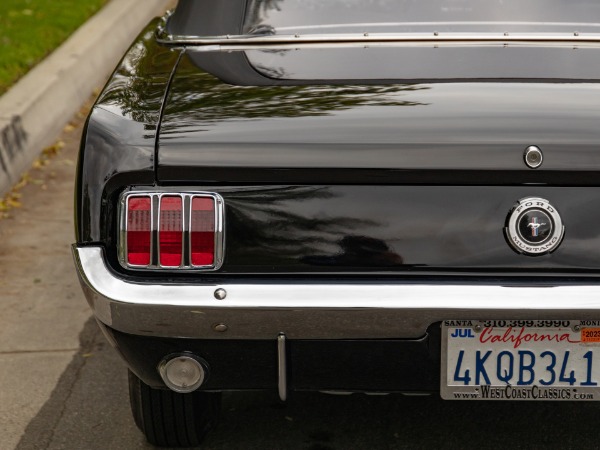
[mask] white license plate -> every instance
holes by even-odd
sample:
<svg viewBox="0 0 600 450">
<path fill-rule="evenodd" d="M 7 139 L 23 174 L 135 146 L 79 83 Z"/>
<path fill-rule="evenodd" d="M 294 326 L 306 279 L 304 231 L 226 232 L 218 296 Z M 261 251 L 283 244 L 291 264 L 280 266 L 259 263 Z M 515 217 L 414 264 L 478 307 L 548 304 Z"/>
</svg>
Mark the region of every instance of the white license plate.
<svg viewBox="0 0 600 450">
<path fill-rule="evenodd" d="M 600 400 L 600 321 L 556 320 L 491 320 L 487 321 L 447 320 L 442 325 L 441 397 L 450 400 Z"/>
</svg>

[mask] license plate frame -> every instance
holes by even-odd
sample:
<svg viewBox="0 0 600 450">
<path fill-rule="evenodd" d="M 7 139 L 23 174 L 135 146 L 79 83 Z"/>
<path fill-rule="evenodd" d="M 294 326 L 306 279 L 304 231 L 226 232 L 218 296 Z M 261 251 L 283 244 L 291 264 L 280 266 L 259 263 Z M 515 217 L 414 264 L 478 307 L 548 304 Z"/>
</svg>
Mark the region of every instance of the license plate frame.
<svg viewBox="0 0 600 450">
<path fill-rule="evenodd" d="M 600 401 L 600 320 L 494 320 L 447 320 L 442 322 L 440 396 L 447 400 L 493 400 L 516 401 L 520 400 L 539 401 Z M 547 370 L 553 360 L 553 354 L 556 361 L 552 368 L 556 379 L 552 379 L 552 372 Z M 524 384 L 531 376 L 533 384 Z M 542 326 L 561 323 L 561 326 Z M 492 366 L 496 371 L 490 376 Z M 543 386 L 541 382 L 553 382 Z M 518 369 L 520 378 L 516 377 Z M 491 383 L 486 382 L 485 375 Z"/>
</svg>

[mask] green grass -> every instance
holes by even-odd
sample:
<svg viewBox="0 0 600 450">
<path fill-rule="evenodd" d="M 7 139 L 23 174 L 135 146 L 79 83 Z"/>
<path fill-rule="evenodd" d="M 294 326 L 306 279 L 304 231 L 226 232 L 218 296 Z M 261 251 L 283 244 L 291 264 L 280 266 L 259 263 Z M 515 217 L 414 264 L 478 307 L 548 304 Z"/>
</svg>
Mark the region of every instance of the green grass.
<svg viewBox="0 0 600 450">
<path fill-rule="evenodd" d="M 109 0 L 0 0 L 0 95 L 4 92 L 31 68 L 49 54 L 65 40 L 81 25 L 104 5 Z"/>
</svg>

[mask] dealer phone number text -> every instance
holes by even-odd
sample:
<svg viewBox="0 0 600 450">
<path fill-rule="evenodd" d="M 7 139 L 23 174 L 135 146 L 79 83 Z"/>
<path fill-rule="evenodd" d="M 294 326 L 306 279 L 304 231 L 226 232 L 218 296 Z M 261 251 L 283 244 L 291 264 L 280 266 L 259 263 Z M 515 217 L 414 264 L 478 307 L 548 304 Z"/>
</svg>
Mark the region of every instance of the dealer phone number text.
<svg viewBox="0 0 600 450">
<path fill-rule="evenodd" d="M 485 327 L 491 327 L 502 328 L 511 327 L 516 328 L 520 327 L 541 328 L 563 328 L 570 327 L 571 321 L 567 320 L 487 320 L 480 323 Z"/>
</svg>

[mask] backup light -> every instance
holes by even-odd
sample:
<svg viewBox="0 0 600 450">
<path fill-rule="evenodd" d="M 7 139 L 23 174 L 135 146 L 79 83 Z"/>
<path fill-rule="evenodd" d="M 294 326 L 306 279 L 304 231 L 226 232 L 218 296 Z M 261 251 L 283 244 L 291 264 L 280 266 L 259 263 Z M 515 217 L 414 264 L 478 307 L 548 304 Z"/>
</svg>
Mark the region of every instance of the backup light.
<svg viewBox="0 0 600 450">
<path fill-rule="evenodd" d="M 119 260 L 124 267 L 135 269 L 203 270 L 216 270 L 221 266 L 223 258 L 223 226 L 224 216 L 223 199 L 218 194 L 201 192 L 141 192 L 131 191 L 123 194 L 121 200 L 121 230 L 119 244 Z"/>
<path fill-rule="evenodd" d="M 172 355 L 166 358 L 159 364 L 158 369 L 161 376 L 167 387 L 176 392 L 181 393 L 188 393 L 193 391 L 200 387 L 204 381 L 206 376 L 206 370 L 203 365 L 197 359 L 184 354 L 179 355 Z"/>
</svg>

